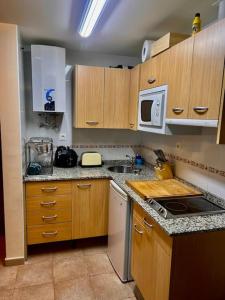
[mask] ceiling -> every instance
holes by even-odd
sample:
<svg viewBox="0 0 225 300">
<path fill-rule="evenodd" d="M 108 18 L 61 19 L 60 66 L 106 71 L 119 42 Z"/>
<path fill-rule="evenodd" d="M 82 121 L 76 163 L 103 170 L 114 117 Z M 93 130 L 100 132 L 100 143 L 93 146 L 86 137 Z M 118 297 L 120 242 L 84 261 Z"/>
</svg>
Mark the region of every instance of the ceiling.
<svg viewBox="0 0 225 300">
<path fill-rule="evenodd" d="M 21 29 L 23 39 L 26 44 L 35 43 L 41 43 L 61 46 L 78 51 L 87 51 L 111 54 L 133 56 L 139 56 L 144 39 L 156 39 L 169 31 L 185 33 L 190 33 L 193 16 L 196 12 L 200 12 L 203 20 L 203 26 L 208 24 L 217 18 L 217 6 L 212 6 L 213 0 L 109 0 L 102 16 L 92 35 L 86 39 L 80 37 L 77 31 L 80 21 L 86 0 L 0 0 L 0 22 L 14 23 L 19 25 Z"/>
</svg>

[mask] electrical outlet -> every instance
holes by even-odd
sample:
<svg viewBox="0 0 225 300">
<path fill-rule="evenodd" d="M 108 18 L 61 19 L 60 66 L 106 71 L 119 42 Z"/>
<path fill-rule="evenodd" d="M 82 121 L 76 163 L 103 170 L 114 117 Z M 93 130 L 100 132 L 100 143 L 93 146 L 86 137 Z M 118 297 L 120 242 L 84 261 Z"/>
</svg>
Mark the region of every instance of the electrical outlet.
<svg viewBox="0 0 225 300">
<path fill-rule="evenodd" d="M 178 142 L 176 144 L 176 150 L 180 151 L 182 148 L 182 144 Z"/>
<path fill-rule="evenodd" d="M 59 137 L 59 141 L 66 141 L 66 133 L 60 133 Z"/>
</svg>

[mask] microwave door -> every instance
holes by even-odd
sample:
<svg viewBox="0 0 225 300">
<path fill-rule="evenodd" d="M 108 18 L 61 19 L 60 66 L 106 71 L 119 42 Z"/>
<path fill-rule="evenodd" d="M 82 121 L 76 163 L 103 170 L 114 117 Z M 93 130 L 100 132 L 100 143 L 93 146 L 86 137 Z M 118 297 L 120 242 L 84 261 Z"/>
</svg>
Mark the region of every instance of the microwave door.
<svg viewBox="0 0 225 300">
<path fill-rule="evenodd" d="M 141 103 L 141 120 L 143 123 L 151 125 L 152 121 L 152 112 L 153 100 L 149 100 L 151 99 L 147 100 L 142 100 Z"/>
<path fill-rule="evenodd" d="M 162 126 L 163 120 L 163 106 L 164 108 L 163 101 L 164 95 L 161 93 L 157 93 L 159 94 L 155 94 L 154 101 L 152 107 L 151 113 L 152 125 L 154 126 L 158 126 L 158 127 Z"/>
</svg>

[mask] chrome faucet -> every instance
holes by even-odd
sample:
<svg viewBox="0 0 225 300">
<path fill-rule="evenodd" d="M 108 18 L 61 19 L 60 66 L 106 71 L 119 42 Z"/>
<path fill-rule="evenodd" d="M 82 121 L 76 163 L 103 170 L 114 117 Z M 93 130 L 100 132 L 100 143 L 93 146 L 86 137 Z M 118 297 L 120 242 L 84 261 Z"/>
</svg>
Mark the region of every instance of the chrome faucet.
<svg viewBox="0 0 225 300">
<path fill-rule="evenodd" d="M 133 168 L 135 164 L 135 157 L 127 154 L 126 157 L 129 158 L 130 163 Z"/>
</svg>

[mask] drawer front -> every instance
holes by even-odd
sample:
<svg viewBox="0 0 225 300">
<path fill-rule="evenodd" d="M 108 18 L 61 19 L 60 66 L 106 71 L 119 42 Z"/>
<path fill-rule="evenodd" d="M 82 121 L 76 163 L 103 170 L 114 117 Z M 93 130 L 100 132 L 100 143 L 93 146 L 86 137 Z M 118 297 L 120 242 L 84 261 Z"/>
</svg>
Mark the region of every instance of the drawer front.
<svg viewBox="0 0 225 300">
<path fill-rule="evenodd" d="M 68 223 L 52 224 L 44 225 L 28 227 L 27 230 L 27 243 L 28 245 L 35 244 L 52 242 L 59 241 L 67 240 L 71 240 L 72 236 L 72 223 L 70 222 L 66 222 Z"/>
<path fill-rule="evenodd" d="M 37 182 L 27 183 L 26 186 L 26 195 L 27 197 L 45 195 L 57 195 L 70 194 L 72 191 L 72 183 L 69 181 L 51 181 L 47 182 Z"/>
<path fill-rule="evenodd" d="M 53 196 L 43 195 L 45 196 L 31 197 L 27 198 L 26 205 L 27 206 L 26 210 L 27 218 L 27 226 L 38 225 L 48 224 L 53 223 L 58 223 L 71 221 L 72 215 L 72 201 L 70 195 L 61 195 Z"/>
<path fill-rule="evenodd" d="M 138 219 L 141 220 L 143 219 L 144 215 L 144 211 L 142 207 L 138 204 L 134 202 L 133 203 L 133 216 Z"/>
</svg>

